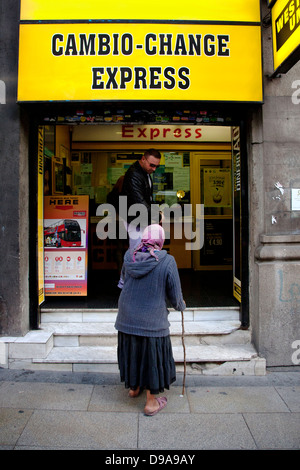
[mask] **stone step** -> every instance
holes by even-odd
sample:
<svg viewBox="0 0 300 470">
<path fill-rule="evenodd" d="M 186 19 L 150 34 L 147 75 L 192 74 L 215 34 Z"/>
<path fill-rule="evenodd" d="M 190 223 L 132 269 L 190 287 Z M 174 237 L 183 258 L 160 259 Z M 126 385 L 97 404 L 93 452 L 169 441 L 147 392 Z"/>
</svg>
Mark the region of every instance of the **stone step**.
<svg viewBox="0 0 300 470">
<path fill-rule="evenodd" d="M 53 310 L 43 311 L 41 326 L 39 330 L 32 330 L 23 337 L 0 338 L 0 366 L 18 369 L 60 370 L 77 371 L 118 372 L 117 359 L 117 332 L 114 327 L 117 309 L 97 310 L 73 309 L 69 311 Z M 188 367 L 207 375 L 226 375 L 236 373 L 248 375 L 263 375 L 265 368 L 265 360 L 259 357 L 251 344 L 251 335 L 249 330 L 240 330 L 239 309 L 233 308 L 197 308 L 186 310 L 184 314 L 184 339 L 186 354 L 186 360 Z M 183 358 L 181 313 L 171 310 L 169 317 L 173 351 L 177 369 L 182 367 Z"/>
<path fill-rule="evenodd" d="M 42 324 L 40 329 L 36 330 L 32 330 L 23 337 L 2 337 L 0 342 L 3 347 L 3 356 L 7 353 L 8 359 L 24 359 L 45 358 L 54 346 L 62 347 L 97 346 L 116 346 L 117 332 L 114 327 L 114 323 L 106 323 L 102 322 L 96 323 L 65 323 L 59 322 Z M 184 327 L 185 332 L 184 336 L 186 341 L 191 338 L 202 338 L 206 342 L 215 342 L 210 338 L 219 337 L 228 338 L 228 342 L 245 343 L 250 341 L 250 331 L 238 330 L 240 323 L 236 321 L 212 321 L 192 322 L 185 322 Z M 181 342 L 182 330 L 181 322 L 173 321 L 170 327 L 172 342 L 176 345 Z M 93 341 L 99 342 L 102 344 L 93 344 Z"/>
<path fill-rule="evenodd" d="M 44 332 L 53 333 L 54 341 L 54 346 L 97 346 L 114 345 L 116 342 L 117 332 L 112 322 L 107 323 L 103 322 L 89 323 L 49 323 L 41 324 L 41 328 Z M 199 342 L 199 337 L 217 336 L 229 335 L 239 329 L 240 325 L 240 321 L 202 321 L 198 322 L 185 322 L 184 327 L 184 335 L 187 342 Z M 172 321 L 170 328 L 170 332 L 173 342 L 177 344 L 181 340 L 182 334 L 182 323 Z M 249 332 L 244 331 L 239 334 L 240 338 L 238 342 L 248 342 Z"/>
<path fill-rule="evenodd" d="M 60 370 L 71 371 L 118 372 L 117 357 L 116 332 L 112 324 L 87 324 L 82 328 L 83 324 L 71 325 L 61 323 L 57 331 L 58 335 L 54 334 L 54 326 L 49 323 L 45 329 L 31 331 L 22 338 L 1 338 L 2 344 L 5 348 L 0 355 L 1 366 L 17 369 Z M 236 329 L 239 325 L 229 322 L 222 322 L 216 327 L 215 322 L 188 322 L 185 326 L 185 341 L 186 361 L 189 367 L 203 374 L 218 375 L 238 374 L 251 375 L 265 375 L 265 359 L 259 358 L 250 341 L 250 332 Z M 177 369 L 183 363 L 184 357 L 181 334 L 181 324 L 175 322 L 171 325 L 172 335 L 172 346 Z M 92 345 L 83 343 L 90 339 L 95 340 L 95 330 L 98 326 L 101 340 L 105 337 L 104 330 L 108 338 L 113 339 L 113 344 Z M 188 339 L 197 337 L 198 343 L 190 343 Z M 63 346 L 55 345 L 59 338 L 63 341 Z M 242 341 L 237 335 L 243 335 Z M 78 342 L 78 337 L 85 340 Z M 70 337 L 66 333 L 71 333 Z M 219 342 L 221 337 L 223 342 Z"/>
<path fill-rule="evenodd" d="M 60 322 L 65 323 L 83 323 L 114 322 L 117 314 L 118 309 L 50 309 L 42 308 L 41 313 L 41 323 L 56 323 Z M 225 321 L 223 320 L 239 321 L 240 312 L 239 307 L 207 307 L 205 308 L 199 307 L 189 308 L 184 311 L 184 316 L 185 322 L 192 321 Z M 181 321 L 181 312 L 176 311 L 173 309 L 169 309 L 169 318 L 170 322 L 175 321 Z"/>
<path fill-rule="evenodd" d="M 32 330 L 28 332 L 25 336 L 21 337 L 0 337 L 0 346 L 5 344 L 6 348 L 6 353 L 7 359 L 11 360 L 20 359 L 24 359 L 43 358 L 47 356 L 52 349 L 54 345 L 54 339 L 53 332 L 41 330 Z M 5 364 L 5 356 L 2 362 L 0 360 L 0 366 Z"/>
<path fill-rule="evenodd" d="M 108 309 L 99 311 L 83 310 L 65 312 L 59 311 L 51 312 L 50 316 L 43 317 L 40 329 L 30 331 L 23 337 L 1 338 L 3 352 L 11 359 L 19 359 L 42 358 L 46 357 L 53 347 L 103 346 L 115 346 L 117 339 L 117 332 L 114 327 L 117 310 Z M 234 334 L 233 342 L 246 343 L 250 341 L 250 332 L 239 330 L 240 322 L 236 317 L 236 309 L 226 314 L 226 309 L 213 309 L 214 314 L 219 320 L 210 320 L 211 309 L 195 309 L 184 312 L 184 322 L 185 340 L 188 345 L 196 345 L 200 342 L 199 337 L 205 343 L 211 343 L 213 337 L 218 338 L 218 343 L 222 337 L 225 342 L 232 341 L 226 338 Z M 182 328 L 182 314 L 173 310 L 169 314 L 171 336 L 174 346 L 181 344 Z M 60 320 L 55 322 L 49 322 L 50 319 Z M 199 313 L 201 318 L 199 322 Z M 87 321 L 93 319 L 94 321 Z"/>
<path fill-rule="evenodd" d="M 117 346 L 80 346 L 78 347 L 56 347 L 51 350 L 47 357 L 34 359 L 33 363 L 46 364 L 54 363 L 65 364 L 117 364 Z M 185 349 L 187 363 L 217 363 L 232 362 L 249 361 L 258 357 L 254 348 L 251 344 L 243 345 L 233 345 L 224 345 L 220 346 L 210 345 L 186 346 Z M 176 363 L 183 363 L 184 359 L 184 351 L 182 346 L 173 346 L 173 350 L 174 358 Z"/>
</svg>

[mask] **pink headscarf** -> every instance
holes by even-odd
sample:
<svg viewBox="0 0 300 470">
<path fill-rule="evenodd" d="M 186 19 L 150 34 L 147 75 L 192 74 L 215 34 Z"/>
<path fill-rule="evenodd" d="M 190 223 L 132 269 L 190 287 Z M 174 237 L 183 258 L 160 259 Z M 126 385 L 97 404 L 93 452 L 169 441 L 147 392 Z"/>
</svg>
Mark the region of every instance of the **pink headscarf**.
<svg viewBox="0 0 300 470">
<path fill-rule="evenodd" d="M 135 261 L 135 254 L 139 251 L 149 251 L 150 254 L 155 257 L 158 262 L 158 257 L 155 255 L 154 250 L 161 250 L 163 246 L 165 239 L 165 234 L 164 230 L 161 226 L 157 224 L 153 224 L 146 227 L 143 233 L 142 237 L 141 242 L 134 250 L 133 255 L 133 261 Z"/>
</svg>

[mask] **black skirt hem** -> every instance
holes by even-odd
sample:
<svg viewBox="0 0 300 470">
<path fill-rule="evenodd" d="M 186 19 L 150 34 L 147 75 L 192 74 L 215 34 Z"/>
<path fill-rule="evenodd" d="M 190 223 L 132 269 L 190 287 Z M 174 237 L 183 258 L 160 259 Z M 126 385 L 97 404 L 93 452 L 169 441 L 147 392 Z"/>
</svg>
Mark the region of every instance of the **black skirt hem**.
<svg viewBox="0 0 300 470">
<path fill-rule="evenodd" d="M 162 392 L 166 389 L 169 390 L 170 385 L 176 381 L 176 372 L 171 343 L 170 336 L 160 337 L 147 337 L 134 335 L 118 332 L 118 361 L 120 373 L 120 380 L 125 383 L 125 388 L 129 388 L 133 390 L 137 390 L 137 388 L 149 390 L 151 394 L 157 394 Z"/>
</svg>

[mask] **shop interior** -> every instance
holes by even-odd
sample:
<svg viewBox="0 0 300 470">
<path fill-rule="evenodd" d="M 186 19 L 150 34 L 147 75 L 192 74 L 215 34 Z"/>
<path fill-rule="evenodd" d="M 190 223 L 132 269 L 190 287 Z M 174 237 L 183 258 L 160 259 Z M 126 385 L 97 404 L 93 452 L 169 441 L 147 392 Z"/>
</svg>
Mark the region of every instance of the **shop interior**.
<svg viewBox="0 0 300 470">
<path fill-rule="evenodd" d="M 101 240 L 97 235 L 97 224 L 101 218 L 97 214 L 97 208 L 107 201 L 107 196 L 119 178 L 133 162 L 140 158 L 146 148 L 155 147 L 159 149 L 162 155 L 160 166 L 152 176 L 155 203 L 171 205 L 198 204 L 204 204 L 204 244 L 200 250 L 185 251 L 186 238 L 174 239 L 174 229 L 173 224 L 163 247 L 175 257 L 179 270 L 184 298 L 188 307 L 226 307 L 239 305 L 233 295 L 232 265 L 233 261 L 232 165 L 231 143 L 209 143 L 205 144 L 180 142 L 176 143 L 132 142 L 81 142 L 76 139 L 76 127 L 80 126 L 81 130 L 88 127 L 88 123 L 60 123 L 44 123 L 44 196 L 87 195 L 89 202 L 88 214 L 87 265 L 87 295 L 46 295 L 43 307 L 50 308 L 116 308 L 120 291 L 117 286 L 123 255 L 127 248 L 127 240 Z M 45 232 L 44 247 L 54 243 L 54 238 Z M 56 244 L 59 251 L 65 248 Z"/>
</svg>

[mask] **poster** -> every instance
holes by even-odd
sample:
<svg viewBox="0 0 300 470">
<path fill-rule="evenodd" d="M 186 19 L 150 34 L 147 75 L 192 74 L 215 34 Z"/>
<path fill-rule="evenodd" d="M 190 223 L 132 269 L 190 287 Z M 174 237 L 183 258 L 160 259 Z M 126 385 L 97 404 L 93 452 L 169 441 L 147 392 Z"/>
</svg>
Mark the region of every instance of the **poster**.
<svg viewBox="0 0 300 470">
<path fill-rule="evenodd" d="M 292 202 L 292 206 L 291 210 L 293 211 L 300 210 L 300 189 L 292 188 L 292 196 L 291 200 Z"/>
<path fill-rule="evenodd" d="M 204 171 L 204 203 L 205 207 L 231 207 L 231 170 L 228 168 L 205 168 Z"/>
<path fill-rule="evenodd" d="M 89 196 L 46 196 L 44 199 L 44 262 L 45 292 L 46 296 L 61 296 L 65 295 L 76 296 L 83 296 L 87 295 L 87 273 L 88 251 L 88 220 Z"/>
<path fill-rule="evenodd" d="M 201 251 L 200 257 L 202 266 L 228 266 L 232 265 L 233 252 L 232 239 L 232 219 L 209 219 L 204 221 L 204 245 Z"/>
</svg>

